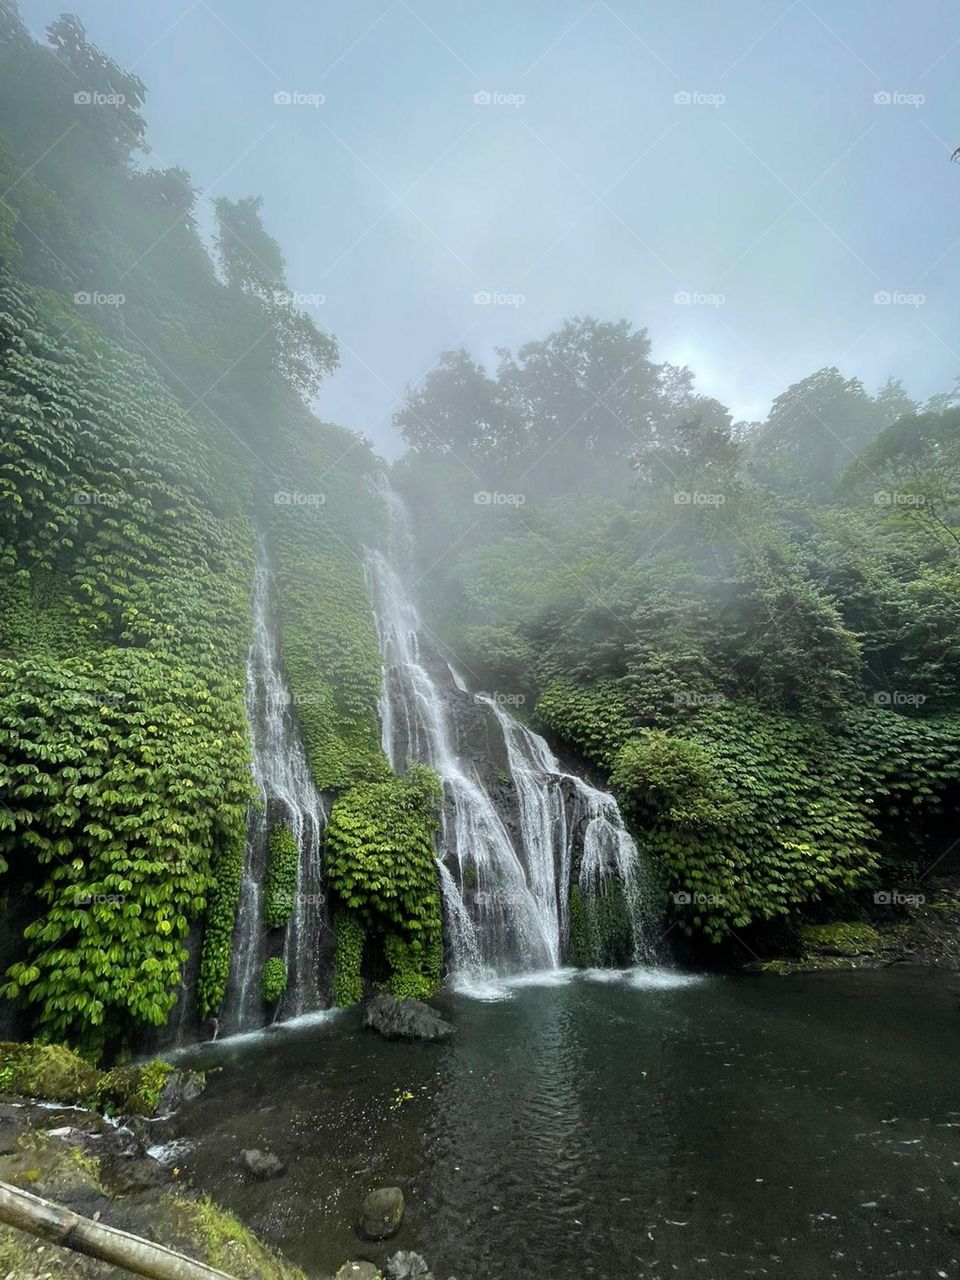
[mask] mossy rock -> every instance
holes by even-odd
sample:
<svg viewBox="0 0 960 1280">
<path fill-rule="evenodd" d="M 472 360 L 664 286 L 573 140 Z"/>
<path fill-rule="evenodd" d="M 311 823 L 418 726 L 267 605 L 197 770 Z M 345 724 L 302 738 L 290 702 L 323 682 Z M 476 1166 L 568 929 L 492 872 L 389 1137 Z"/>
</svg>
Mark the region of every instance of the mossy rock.
<svg viewBox="0 0 960 1280">
<path fill-rule="evenodd" d="M 1 1042 L 0 1047 L 0 1091 L 11 1093 L 46 1101 L 66 1103 L 79 1103 L 88 1100 L 96 1090 L 102 1078 L 102 1073 L 71 1050 L 63 1046 L 29 1043 Z"/>
<path fill-rule="evenodd" d="M 815 954 L 846 956 L 859 956 L 873 951 L 882 945 L 882 939 L 877 930 L 868 924 L 857 922 L 839 922 L 827 924 L 805 924 L 800 931 L 801 940 L 806 950 Z"/>
<path fill-rule="evenodd" d="M 166 1084 L 175 1069 L 168 1063 L 158 1060 L 144 1065 L 116 1067 L 101 1079 L 96 1092 L 96 1105 L 109 1113 L 151 1116 L 155 1115 Z"/>
</svg>

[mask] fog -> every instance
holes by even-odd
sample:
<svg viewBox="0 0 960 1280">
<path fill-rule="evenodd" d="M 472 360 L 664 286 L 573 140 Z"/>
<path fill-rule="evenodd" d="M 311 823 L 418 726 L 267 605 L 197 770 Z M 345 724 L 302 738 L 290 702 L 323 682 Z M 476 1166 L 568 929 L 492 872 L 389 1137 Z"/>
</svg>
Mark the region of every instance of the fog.
<svg viewBox="0 0 960 1280">
<path fill-rule="evenodd" d="M 186 167 L 203 193 L 197 216 L 209 238 L 214 196 L 263 195 L 265 224 L 284 250 L 289 284 L 318 323 L 337 337 L 342 365 L 316 400 L 321 416 L 363 432 L 389 457 L 402 451 L 390 415 L 445 349 L 463 346 L 490 368 L 497 350 L 542 338 L 567 317 L 586 314 L 648 328 L 655 358 L 692 366 L 699 391 L 722 400 L 735 418 L 763 419 L 774 396 L 822 365 L 836 365 L 872 390 L 894 373 L 918 402 L 949 387 L 960 368 L 955 305 L 960 267 L 957 222 L 958 171 L 948 160 L 960 137 L 956 23 L 949 4 L 843 0 L 832 5 L 749 0 L 732 7 L 694 0 L 651 5 L 629 0 L 494 0 L 484 4 L 429 0 L 193 1 L 85 0 L 80 14 L 92 39 L 146 82 L 149 154 L 142 165 Z M 22 15 L 38 39 L 61 8 L 60 0 L 23 0 Z"/>
</svg>

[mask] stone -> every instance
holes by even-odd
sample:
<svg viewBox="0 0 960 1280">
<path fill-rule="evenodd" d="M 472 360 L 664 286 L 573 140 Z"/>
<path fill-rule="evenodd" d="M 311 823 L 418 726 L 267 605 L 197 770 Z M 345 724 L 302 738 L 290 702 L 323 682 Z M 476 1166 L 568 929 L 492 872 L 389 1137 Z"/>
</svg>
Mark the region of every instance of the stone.
<svg viewBox="0 0 960 1280">
<path fill-rule="evenodd" d="M 413 999 L 399 1001 L 388 992 L 380 992 L 366 1002 L 363 1011 L 363 1026 L 374 1030 L 387 1039 L 409 1039 L 435 1042 L 445 1040 L 454 1034 L 455 1027 L 443 1019 L 438 1012 L 423 1002 Z"/>
<path fill-rule="evenodd" d="M 175 1070 L 167 1079 L 157 1105 L 156 1114 L 160 1116 L 168 1116 L 185 1104 L 196 1100 L 204 1090 L 206 1080 L 205 1073 L 191 1070 Z"/>
<path fill-rule="evenodd" d="M 373 1191 L 367 1195 L 361 1208 L 359 1227 L 360 1233 L 368 1240 L 377 1241 L 389 1238 L 399 1230 L 404 1214 L 404 1195 L 399 1187 L 385 1187 Z"/>
<path fill-rule="evenodd" d="M 152 1190 L 165 1184 L 171 1179 L 172 1173 L 151 1156 L 128 1157 L 111 1155 L 100 1160 L 100 1179 L 105 1191 L 112 1196 L 129 1196 Z"/>
<path fill-rule="evenodd" d="M 337 1272 L 333 1280 L 382 1280 L 382 1274 L 375 1265 L 367 1261 L 352 1261 L 344 1264 Z"/>
<path fill-rule="evenodd" d="M 420 1255 L 412 1251 L 397 1251 L 388 1261 L 386 1265 L 388 1280 L 434 1280 L 425 1259 Z"/>
<path fill-rule="evenodd" d="M 246 1170 L 259 1179 L 266 1180 L 282 1176 L 287 1170 L 286 1165 L 274 1154 L 256 1149 L 243 1149 L 242 1154 L 242 1160 Z"/>
</svg>

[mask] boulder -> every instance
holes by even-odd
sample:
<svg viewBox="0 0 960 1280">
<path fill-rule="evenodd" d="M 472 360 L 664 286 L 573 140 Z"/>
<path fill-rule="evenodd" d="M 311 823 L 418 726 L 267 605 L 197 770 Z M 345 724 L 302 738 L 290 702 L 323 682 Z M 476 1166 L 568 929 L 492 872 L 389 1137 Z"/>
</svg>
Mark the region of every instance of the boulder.
<svg viewBox="0 0 960 1280">
<path fill-rule="evenodd" d="M 333 1280 L 382 1280 L 382 1274 L 375 1265 L 367 1261 L 351 1261 L 342 1265 Z"/>
<path fill-rule="evenodd" d="M 435 1280 L 425 1260 L 421 1255 L 411 1251 L 397 1251 L 388 1261 L 386 1265 L 388 1280 Z"/>
<path fill-rule="evenodd" d="M 359 1230 L 362 1236 L 369 1240 L 376 1241 L 387 1239 L 392 1236 L 399 1230 L 404 1214 L 404 1195 L 399 1187 L 387 1187 L 375 1190 L 367 1195 L 361 1208 Z"/>
<path fill-rule="evenodd" d="M 444 1041 L 454 1034 L 455 1027 L 441 1017 L 439 1013 L 428 1005 L 416 999 L 398 1000 L 388 992 L 380 992 L 366 1002 L 363 1011 L 363 1026 L 374 1030 L 388 1039 L 405 1039 L 429 1041 Z"/>
<path fill-rule="evenodd" d="M 286 1165 L 272 1153 L 260 1151 L 259 1149 L 243 1149 L 242 1154 L 242 1161 L 246 1170 L 258 1179 L 267 1180 L 281 1176 L 286 1173 Z"/>
</svg>

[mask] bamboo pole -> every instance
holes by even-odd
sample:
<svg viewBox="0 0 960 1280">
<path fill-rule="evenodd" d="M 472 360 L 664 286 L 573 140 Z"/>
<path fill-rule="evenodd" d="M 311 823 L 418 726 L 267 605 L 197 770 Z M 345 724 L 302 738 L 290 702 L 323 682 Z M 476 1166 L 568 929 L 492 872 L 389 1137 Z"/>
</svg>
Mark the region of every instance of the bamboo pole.
<svg viewBox="0 0 960 1280">
<path fill-rule="evenodd" d="M 82 1216 L 0 1180 L 0 1222 L 77 1252 L 107 1262 L 150 1280 L 236 1280 L 228 1274 L 161 1245 Z"/>
</svg>

